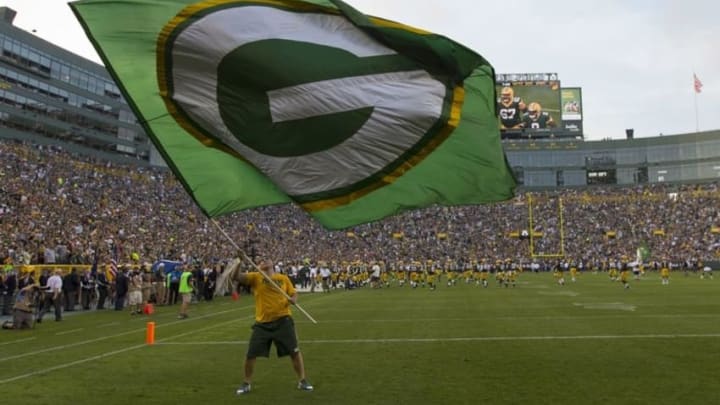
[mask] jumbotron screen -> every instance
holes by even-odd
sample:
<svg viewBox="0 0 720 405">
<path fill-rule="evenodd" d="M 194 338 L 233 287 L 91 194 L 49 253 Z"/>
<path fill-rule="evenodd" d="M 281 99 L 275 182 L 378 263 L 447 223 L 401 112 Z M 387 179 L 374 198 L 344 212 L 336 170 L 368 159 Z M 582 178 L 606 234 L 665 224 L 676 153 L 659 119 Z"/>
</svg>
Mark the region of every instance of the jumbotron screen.
<svg viewBox="0 0 720 405">
<path fill-rule="evenodd" d="M 527 74 L 501 74 L 496 77 L 497 108 L 499 123 L 504 137 L 519 137 L 535 135 L 541 136 L 545 133 L 550 133 L 553 129 L 562 127 L 560 82 L 555 73 L 529 73 Z"/>
</svg>

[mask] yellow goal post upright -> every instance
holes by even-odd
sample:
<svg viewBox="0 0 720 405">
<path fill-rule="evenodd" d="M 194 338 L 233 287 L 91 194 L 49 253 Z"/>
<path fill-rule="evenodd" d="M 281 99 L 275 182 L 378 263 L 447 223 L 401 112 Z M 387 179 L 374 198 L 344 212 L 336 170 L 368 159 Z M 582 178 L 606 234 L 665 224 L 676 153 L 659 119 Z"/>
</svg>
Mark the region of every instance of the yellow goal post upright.
<svg viewBox="0 0 720 405">
<path fill-rule="evenodd" d="M 558 198 L 558 215 L 559 221 L 560 249 L 559 253 L 545 253 L 535 254 L 535 234 L 534 230 L 533 207 L 532 205 L 533 201 L 531 193 L 526 193 L 528 208 L 528 222 L 529 246 L 530 256 L 533 258 L 561 258 L 565 257 L 564 244 L 564 230 L 563 207 L 562 198 Z"/>
</svg>

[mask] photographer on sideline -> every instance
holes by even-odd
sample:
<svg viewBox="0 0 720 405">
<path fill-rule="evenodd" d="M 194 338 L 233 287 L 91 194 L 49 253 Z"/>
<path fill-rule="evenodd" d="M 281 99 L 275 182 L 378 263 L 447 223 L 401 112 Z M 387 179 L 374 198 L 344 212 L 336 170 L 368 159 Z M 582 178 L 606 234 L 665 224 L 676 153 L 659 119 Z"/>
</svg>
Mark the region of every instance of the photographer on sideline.
<svg viewBox="0 0 720 405">
<path fill-rule="evenodd" d="M 33 327 L 33 312 L 35 305 L 35 299 L 40 293 L 40 288 L 36 285 L 29 285 L 19 290 L 15 298 L 15 303 L 13 309 L 13 318 L 12 323 L 4 323 L 2 327 L 5 329 L 28 329 Z"/>
</svg>

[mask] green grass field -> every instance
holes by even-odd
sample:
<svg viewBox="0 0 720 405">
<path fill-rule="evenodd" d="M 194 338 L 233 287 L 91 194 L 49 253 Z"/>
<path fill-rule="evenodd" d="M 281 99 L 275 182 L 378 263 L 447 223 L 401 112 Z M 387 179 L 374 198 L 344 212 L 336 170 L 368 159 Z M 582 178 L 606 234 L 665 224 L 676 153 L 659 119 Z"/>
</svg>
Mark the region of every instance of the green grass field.
<svg viewBox="0 0 720 405">
<path fill-rule="evenodd" d="M 259 359 L 251 394 L 237 398 L 233 392 L 242 380 L 242 365 L 253 314 L 253 299 L 244 295 L 238 302 L 224 298 L 192 306 L 189 320 L 176 320 L 176 308 L 160 307 L 154 316 L 135 316 L 113 311 L 75 313 L 56 323 L 50 315 L 32 331 L 0 331 L 0 397 L 3 404 L 224 404 L 229 403 L 278 404 L 718 404 L 717 382 L 720 378 L 720 281 L 673 273 L 670 286 L 662 286 L 654 273 L 625 290 L 602 274 L 583 274 L 576 283 L 556 286 L 550 274 L 522 274 L 517 288 L 479 287 L 464 284 L 449 288 L 442 284 L 436 291 L 406 287 L 303 295 L 300 304 L 319 321 L 316 326 L 294 312 L 310 381 L 315 385 L 315 392 L 298 392 L 289 359 Z M 157 342 L 152 347 L 144 344 L 146 321 L 155 320 Z"/>
</svg>

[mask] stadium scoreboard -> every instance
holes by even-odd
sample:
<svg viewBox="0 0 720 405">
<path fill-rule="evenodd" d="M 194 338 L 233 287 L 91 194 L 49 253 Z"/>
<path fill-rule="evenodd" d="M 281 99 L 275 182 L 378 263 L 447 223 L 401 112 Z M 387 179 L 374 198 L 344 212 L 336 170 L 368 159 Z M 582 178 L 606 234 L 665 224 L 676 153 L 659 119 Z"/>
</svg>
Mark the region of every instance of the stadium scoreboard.
<svg viewBox="0 0 720 405">
<path fill-rule="evenodd" d="M 558 81 L 558 73 L 510 73 L 508 74 L 496 74 L 496 82 L 511 82 L 534 81 Z"/>
<path fill-rule="evenodd" d="M 566 138 L 583 139 L 581 89 L 577 87 L 563 89 L 557 73 L 502 73 L 496 75 L 497 113 L 503 139 L 525 139 Z"/>
</svg>

